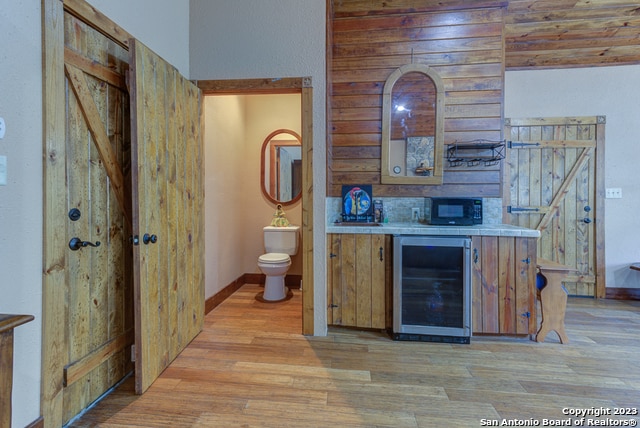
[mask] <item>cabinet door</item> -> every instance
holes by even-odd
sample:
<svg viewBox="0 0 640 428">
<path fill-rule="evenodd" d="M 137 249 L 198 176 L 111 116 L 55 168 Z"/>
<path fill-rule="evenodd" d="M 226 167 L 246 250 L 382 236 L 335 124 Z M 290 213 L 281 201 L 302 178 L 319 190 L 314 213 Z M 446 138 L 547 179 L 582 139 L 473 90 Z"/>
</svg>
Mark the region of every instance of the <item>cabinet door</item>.
<svg viewBox="0 0 640 428">
<path fill-rule="evenodd" d="M 386 286 L 387 271 L 385 267 L 388 259 L 388 247 L 385 235 L 347 234 L 330 234 L 329 239 L 330 253 L 328 279 L 328 323 L 334 325 L 350 326 L 370 328 L 385 328 L 386 322 Z"/>
<path fill-rule="evenodd" d="M 534 288 L 535 286 L 536 238 L 494 237 L 485 237 L 472 238 L 472 283 L 473 303 L 472 316 L 474 333 L 503 334 L 534 334 L 536 325 Z"/>
</svg>

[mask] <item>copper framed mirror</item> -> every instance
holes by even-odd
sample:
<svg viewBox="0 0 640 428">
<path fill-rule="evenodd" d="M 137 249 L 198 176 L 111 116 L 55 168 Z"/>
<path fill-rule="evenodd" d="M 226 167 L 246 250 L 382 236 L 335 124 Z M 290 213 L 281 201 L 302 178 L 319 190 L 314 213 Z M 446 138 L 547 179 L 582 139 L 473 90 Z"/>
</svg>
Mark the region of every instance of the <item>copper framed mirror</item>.
<svg viewBox="0 0 640 428">
<path fill-rule="evenodd" d="M 275 204 L 290 205 L 301 199 L 302 167 L 301 136 L 290 129 L 278 129 L 267 136 L 263 142 L 261 154 L 261 187 L 263 195 L 271 202 Z"/>
</svg>

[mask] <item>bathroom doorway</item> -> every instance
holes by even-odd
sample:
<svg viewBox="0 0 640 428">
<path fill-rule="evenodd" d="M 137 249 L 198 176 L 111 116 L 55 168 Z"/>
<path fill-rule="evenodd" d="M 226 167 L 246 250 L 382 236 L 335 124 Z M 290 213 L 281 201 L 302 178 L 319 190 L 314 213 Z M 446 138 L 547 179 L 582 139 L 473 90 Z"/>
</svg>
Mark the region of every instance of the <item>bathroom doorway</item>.
<svg viewBox="0 0 640 428">
<path fill-rule="evenodd" d="M 205 215 L 206 251 L 205 294 L 208 299 L 245 274 L 259 274 L 257 258 L 264 253 L 262 227 L 270 223 L 276 207 L 274 203 L 263 196 L 260 181 L 262 143 L 270 133 L 278 129 L 289 129 L 301 136 L 302 197 L 298 201 L 283 207 L 291 223 L 301 225 L 301 245 L 297 255 L 292 257 L 291 276 L 302 277 L 302 334 L 313 335 L 313 261 L 311 224 L 312 220 L 312 173 L 311 168 L 312 140 L 311 107 L 313 98 L 309 79 L 288 78 L 284 79 L 271 79 L 220 81 L 197 81 L 203 92 L 203 114 L 205 165 Z"/>
</svg>

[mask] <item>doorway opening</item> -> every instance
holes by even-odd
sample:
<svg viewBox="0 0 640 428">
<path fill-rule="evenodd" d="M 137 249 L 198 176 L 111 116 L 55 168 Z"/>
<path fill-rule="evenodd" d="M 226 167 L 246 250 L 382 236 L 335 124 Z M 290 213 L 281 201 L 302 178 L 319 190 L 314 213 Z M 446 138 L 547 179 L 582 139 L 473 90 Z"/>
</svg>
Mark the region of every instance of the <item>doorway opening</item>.
<svg viewBox="0 0 640 428">
<path fill-rule="evenodd" d="M 312 90 L 310 78 L 283 78 L 279 79 L 251 79 L 196 82 L 203 94 L 203 130 L 206 161 L 205 172 L 205 188 L 217 189 L 213 192 L 206 190 L 205 195 L 207 243 L 207 254 L 214 254 L 215 261 L 208 259 L 205 276 L 207 297 L 216 292 L 212 287 L 224 287 L 239 273 L 257 272 L 257 258 L 264 253 L 262 227 L 267 225 L 275 211 L 276 206 L 261 194 L 260 181 L 260 155 L 264 138 L 276 129 L 286 128 L 291 129 L 301 136 L 301 200 L 284 209 L 291 222 L 301 225 L 301 245 L 293 261 L 291 273 L 300 273 L 302 280 L 302 334 L 310 335 L 314 334 L 313 285 L 313 244 L 312 227 L 313 215 L 312 164 Z M 297 112 L 291 114 L 298 123 L 278 125 L 270 110 L 276 111 L 278 106 L 292 102 L 297 104 Z M 239 236 L 242 242 L 238 245 L 239 251 L 225 251 L 224 246 Z M 217 277 L 222 271 L 216 270 L 215 263 L 235 271 L 224 277 Z M 210 144 L 212 139 L 223 145 L 224 149 Z M 233 208 L 226 210 L 228 203 Z M 240 214 L 231 219 L 235 212 Z"/>
</svg>

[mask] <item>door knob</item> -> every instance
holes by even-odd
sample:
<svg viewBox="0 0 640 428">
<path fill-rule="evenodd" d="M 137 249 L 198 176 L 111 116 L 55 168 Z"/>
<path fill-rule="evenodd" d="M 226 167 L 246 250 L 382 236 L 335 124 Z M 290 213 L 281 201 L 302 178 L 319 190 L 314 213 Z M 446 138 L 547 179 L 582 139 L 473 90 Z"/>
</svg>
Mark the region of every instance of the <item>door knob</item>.
<svg viewBox="0 0 640 428">
<path fill-rule="evenodd" d="M 91 242 L 87 241 L 83 241 L 79 238 L 75 237 L 69 241 L 69 248 L 74 251 L 76 251 L 84 247 L 90 246 L 92 247 L 96 247 L 100 246 L 100 242 L 96 240 L 95 244 Z"/>
<path fill-rule="evenodd" d="M 157 236 L 154 234 L 150 235 L 148 234 L 144 234 L 143 237 L 143 243 L 146 244 L 152 243 L 153 244 L 157 242 Z"/>
</svg>

